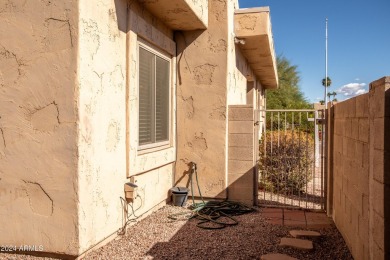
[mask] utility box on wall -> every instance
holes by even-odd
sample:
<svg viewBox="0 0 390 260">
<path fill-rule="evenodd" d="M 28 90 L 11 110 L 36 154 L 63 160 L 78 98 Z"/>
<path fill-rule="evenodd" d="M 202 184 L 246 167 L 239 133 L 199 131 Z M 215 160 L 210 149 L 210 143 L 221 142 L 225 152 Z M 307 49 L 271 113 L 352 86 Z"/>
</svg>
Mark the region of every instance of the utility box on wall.
<svg viewBox="0 0 390 260">
<path fill-rule="evenodd" d="M 127 201 L 133 201 L 137 195 L 137 190 L 138 186 L 135 184 L 130 182 L 126 183 L 125 182 L 124 189 L 125 193 L 125 197 Z"/>
</svg>

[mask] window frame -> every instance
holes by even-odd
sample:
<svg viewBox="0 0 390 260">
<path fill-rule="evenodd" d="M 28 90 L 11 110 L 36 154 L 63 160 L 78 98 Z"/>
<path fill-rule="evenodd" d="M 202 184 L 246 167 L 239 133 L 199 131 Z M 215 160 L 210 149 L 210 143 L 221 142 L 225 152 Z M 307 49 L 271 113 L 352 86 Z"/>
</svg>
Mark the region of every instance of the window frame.
<svg viewBox="0 0 390 260">
<path fill-rule="evenodd" d="M 137 150 L 139 154 L 143 154 L 148 152 L 152 152 L 172 147 L 172 80 L 173 74 L 172 63 L 172 57 L 164 51 L 153 45 L 141 39 L 138 39 L 137 44 L 137 58 L 138 62 L 137 71 L 137 107 L 138 111 L 137 116 Z M 148 144 L 140 145 L 139 138 L 140 124 L 139 126 L 140 103 L 139 78 L 139 70 L 140 52 L 140 48 L 141 48 L 168 62 L 169 64 L 169 80 L 168 87 L 169 91 L 168 96 L 169 97 L 168 104 L 168 140 L 156 142 Z M 154 73 L 156 76 L 156 66 Z M 157 88 L 154 88 L 155 93 Z M 156 102 L 156 100 L 153 101 Z"/>
</svg>

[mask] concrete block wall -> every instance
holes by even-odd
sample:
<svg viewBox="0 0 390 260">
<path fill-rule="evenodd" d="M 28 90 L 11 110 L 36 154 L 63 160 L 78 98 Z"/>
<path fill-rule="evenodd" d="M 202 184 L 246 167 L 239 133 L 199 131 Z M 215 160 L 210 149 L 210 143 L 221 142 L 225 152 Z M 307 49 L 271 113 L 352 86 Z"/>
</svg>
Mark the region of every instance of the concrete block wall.
<svg viewBox="0 0 390 260">
<path fill-rule="evenodd" d="M 369 162 L 370 166 L 369 175 L 369 187 L 370 193 L 369 204 L 370 218 L 369 227 L 370 231 L 369 235 L 370 241 L 370 259 L 388 259 L 390 256 L 390 234 L 389 230 L 390 208 L 389 204 L 390 194 L 390 77 L 384 77 L 370 84 L 369 99 L 370 99 L 369 112 L 370 116 L 369 141 Z"/>
<path fill-rule="evenodd" d="M 369 221 L 368 208 L 368 201 L 369 191 L 368 186 L 369 164 L 368 155 L 369 147 L 368 138 L 369 132 L 368 94 L 365 94 L 334 105 L 331 109 L 333 113 L 333 146 L 331 149 L 333 157 L 333 218 L 339 230 L 343 235 L 352 253 L 356 259 L 367 259 L 368 255 L 368 226 Z"/>
<path fill-rule="evenodd" d="M 355 259 L 385 259 L 389 249 L 388 226 L 386 219 L 389 215 L 389 207 L 384 203 L 389 195 L 390 174 L 389 169 L 389 140 L 390 133 L 389 129 L 390 101 L 390 77 L 385 77 L 370 84 L 370 89 L 369 93 L 336 104 L 328 110 L 328 150 L 329 162 L 328 166 L 332 192 L 328 195 L 332 197 L 328 206 L 336 225 L 346 241 Z"/>
<path fill-rule="evenodd" d="M 254 111 L 252 106 L 244 105 L 229 106 L 228 129 L 228 199 L 234 201 L 238 201 L 252 206 L 256 201 L 255 193 L 255 174 L 256 164 L 254 152 Z"/>
</svg>

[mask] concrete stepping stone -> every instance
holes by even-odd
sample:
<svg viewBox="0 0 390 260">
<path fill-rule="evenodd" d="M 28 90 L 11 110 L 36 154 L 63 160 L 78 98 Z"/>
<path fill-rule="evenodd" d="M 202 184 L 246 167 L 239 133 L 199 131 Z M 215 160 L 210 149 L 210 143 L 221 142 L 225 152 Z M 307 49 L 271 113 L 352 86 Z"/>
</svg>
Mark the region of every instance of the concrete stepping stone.
<svg viewBox="0 0 390 260">
<path fill-rule="evenodd" d="M 297 260 L 299 259 L 283 254 L 276 253 L 274 254 L 269 254 L 263 255 L 261 256 L 261 260 Z"/>
<path fill-rule="evenodd" d="M 299 259 L 283 254 L 275 253 L 277 254 L 269 254 L 263 255 L 261 256 L 261 260 L 297 260 Z"/>
<path fill-rule="evenodd" d="M 291 233 L 289 234 L 295 238 L 304 237 L 320 237 L 321 235 L 320 233 L 315 231 L 299 230 L 292 230 L 288 232 Z"/>
<path fill-rule="evenodd" d="M 290 247 L 302 250 L 309 250 L 313 249 L 313 245 L 312 241 L 303 239 L 292 238 L 288 238 L 284 237 L 285 238 L 281 238 L 281 241 L 279 245 L 285 247 Z"/>
</svg>

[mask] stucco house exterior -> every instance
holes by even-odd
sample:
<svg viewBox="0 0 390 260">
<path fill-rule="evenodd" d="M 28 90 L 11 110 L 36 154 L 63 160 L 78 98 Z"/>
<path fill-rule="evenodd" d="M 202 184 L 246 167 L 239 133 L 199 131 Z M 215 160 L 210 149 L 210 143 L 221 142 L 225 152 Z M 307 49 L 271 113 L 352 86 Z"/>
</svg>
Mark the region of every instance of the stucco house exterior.
<svg viewBox="0 0 390 260">
<path fill-rule="evenodd" d="M 189 162 L 197 162 L 199 180 L 204 197 L 237 200 L 250 204 L 256 203 L 256 146 L 261 118 L 254 111 L 264 106 L 264 90 L 278 87 L 278 83 L 269 9 L 265 7 L 259 8 L 239 9 L 237 0 L 208 1 L 204 0 L 104 0 L 100 1 L 62 0 L 9 0 L 0 2 L 0 245 L 35 245 L 37 251 L 78 257 L 100 243 L 114 238 L 124 222 L 125 183 L 135 183 L 138 187 L 133 199 L 129 200 L 140 215 L 158 208 L 168 200 L 170 187 L 188 185 Z"/>
</svg>

